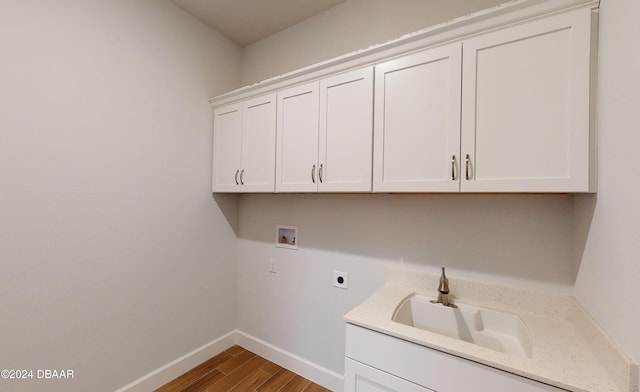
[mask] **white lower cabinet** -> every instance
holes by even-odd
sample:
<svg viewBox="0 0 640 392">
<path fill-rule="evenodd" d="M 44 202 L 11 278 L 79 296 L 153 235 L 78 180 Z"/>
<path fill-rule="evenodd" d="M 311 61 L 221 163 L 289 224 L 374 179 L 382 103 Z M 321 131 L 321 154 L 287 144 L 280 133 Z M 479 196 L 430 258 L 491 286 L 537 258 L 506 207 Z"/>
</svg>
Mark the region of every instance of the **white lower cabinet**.
<svg viewBox="0 0 640 392">
<path fill-rule="evenodd" d="M 401 392 L 425 391 L 442 392 L 467 392 L 471 391 L 484 392 L 560 392 L 564 390 L 526 378 L 435 350 L 413 343 L 351 324 L 347 324 L 346 335 L 345 382 L 345 392 L 390 392 L 394 391 Z"/>
<path fill-rule="evenodd" d="M 390 392 L 394 391 L 413 392 L 435 392 L 432 390 L 410 382 L 380 370 L 374 368 L 357 361 L 345 358 L 345 391 L 370 392 Z"/>
</svg>

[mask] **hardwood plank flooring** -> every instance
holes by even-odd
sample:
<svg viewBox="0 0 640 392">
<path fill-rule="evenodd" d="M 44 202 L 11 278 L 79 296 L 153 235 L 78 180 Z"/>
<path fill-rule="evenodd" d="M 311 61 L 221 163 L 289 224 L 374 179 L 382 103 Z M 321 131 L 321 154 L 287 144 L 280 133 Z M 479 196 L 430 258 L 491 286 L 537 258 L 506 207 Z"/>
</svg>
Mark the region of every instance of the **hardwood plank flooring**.
<svg viewBox="0 0 640 392">
<path fill-rule="evenodd" d="M 330 391 L 239 346 L 234 346 L 206 361 L 161 387 L 154 392 L 330 392 Z"/>
</svg>

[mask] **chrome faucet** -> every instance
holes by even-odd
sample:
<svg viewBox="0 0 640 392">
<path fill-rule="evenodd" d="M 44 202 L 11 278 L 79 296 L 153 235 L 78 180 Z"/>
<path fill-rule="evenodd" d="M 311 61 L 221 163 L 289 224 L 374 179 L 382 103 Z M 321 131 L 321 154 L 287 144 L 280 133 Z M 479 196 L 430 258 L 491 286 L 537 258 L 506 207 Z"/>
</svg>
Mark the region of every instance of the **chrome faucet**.
<svg viewBox="0 0 640 392">
<path fill-rule="evenodd" d="M 445 273 L 445 267 L 442 267 L 442 271 L 439 282 L 438 291 L 438 299 L 430 301 L 433 303 L 440 303 L 448 307 L 457 308 L 457 306 L 449 301 L 448 295 L 450 294 L 448 280 Z"/>
</svg>

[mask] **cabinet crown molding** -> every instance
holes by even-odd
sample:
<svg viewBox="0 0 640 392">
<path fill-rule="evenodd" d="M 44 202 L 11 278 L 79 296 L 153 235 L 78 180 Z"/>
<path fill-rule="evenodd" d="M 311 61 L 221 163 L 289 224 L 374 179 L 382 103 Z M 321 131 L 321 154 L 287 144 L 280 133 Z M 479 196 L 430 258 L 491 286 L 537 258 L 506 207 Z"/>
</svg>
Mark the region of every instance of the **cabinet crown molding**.
<svg viewBox="0 0 640 392">
<path fill-rule="evenodd" d="M 499 5 L 428 27 L 392 40 L 339 56 L 240 88 L 209 99 L 209 103 L 214 107 L 230 104 L 250 97 L 274 92 L 280 89 L 301 84 L 335 74 L 370 65 L 421 49 L 440 45 L 506 26 L 577 8 L 598 8 L 601 0 L 511 0 Z"/>
</svg>

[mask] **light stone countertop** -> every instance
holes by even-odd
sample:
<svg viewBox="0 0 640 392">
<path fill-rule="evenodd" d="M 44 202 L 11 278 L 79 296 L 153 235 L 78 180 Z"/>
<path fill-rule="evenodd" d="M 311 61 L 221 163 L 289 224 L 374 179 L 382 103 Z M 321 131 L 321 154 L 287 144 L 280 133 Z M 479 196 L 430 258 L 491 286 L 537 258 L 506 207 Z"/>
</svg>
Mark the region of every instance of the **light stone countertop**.
<svg viewBox="0 0 640 392">
<path fill-rule="evenodd" d="M 417 271 L 389 270 L 386 284 L 344 317 L 347 322 L 418 344 L 564 389 L 577 392 L 638 392 L 638 366 L 616 344 L 579 304 L 573 297 L 549 292 L 515 288 L 460 279 L 448 275 L 452 301 L 507 312 L 520 317 L 529 332 L 533 349 L 532 358 L 517 357 L 446 336 L 394 322 L 392 317 L 398 305 L 406 298 L 415 293 L 435 298 L 439 276 Z"/>
</svg>

